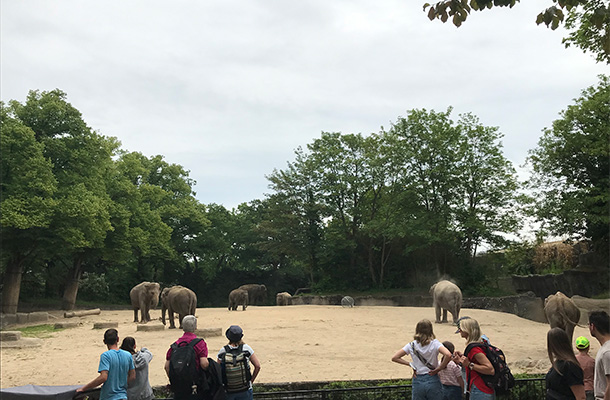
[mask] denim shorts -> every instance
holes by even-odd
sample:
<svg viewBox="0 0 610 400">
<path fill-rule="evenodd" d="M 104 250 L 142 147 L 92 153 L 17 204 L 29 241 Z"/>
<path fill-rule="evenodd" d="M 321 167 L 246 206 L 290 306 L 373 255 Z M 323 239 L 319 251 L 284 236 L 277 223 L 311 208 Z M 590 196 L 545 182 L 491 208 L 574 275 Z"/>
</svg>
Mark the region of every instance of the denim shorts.
<svg viewBox="0 0 610 400">
<path fill-rule="evenodd" d="M 412 400 L 437 400 L 443 398 L 442 383 L 441 385 L 440 378 L 436 375 L 432 376 L 427 374 L 421 375 L 416 375 L 412 383 Z"/>
<path fill-rule="evenodd" d="M 463 391 L 461 387 L 459 386 L 442 385 L 443 393 L 443 400 L 462 400 L 462 393 Z"/>
<path fill-rule="evenodd" d="M 496 399 L 495 394 L 490 394 L 483 392 L 476 387 L 473 384 L 470 390 L 470 400 L 494 400 Z"/>
</svg>

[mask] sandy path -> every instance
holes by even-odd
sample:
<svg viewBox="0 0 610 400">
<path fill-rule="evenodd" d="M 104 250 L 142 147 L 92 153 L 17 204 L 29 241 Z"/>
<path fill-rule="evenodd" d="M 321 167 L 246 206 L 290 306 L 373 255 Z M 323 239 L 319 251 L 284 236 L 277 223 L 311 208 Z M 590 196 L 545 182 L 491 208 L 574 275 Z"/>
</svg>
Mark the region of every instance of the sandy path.
<svg viewBox="0 0 610 400">
<path fill-rule="evenodd" d="M 391 356 L 412 338 L 416 322 L 424 318 L 434 320 L 434 310 L 430 308 L 396 307 L 358 307 L 350 309 L 337 306 L 319 306 L 305 305 L 282 307 L 249 307 L 246 312 L 238 311 L 231 312 L 224 308 L 201 308 L 197 310 L 200 328 L 222 328 L 223 332 L 231 324 L 239 324 L 245 331 L 244 341 L 252 346 L 262 364 L 259 382 L 274 382 L 411 378 L 411 369 L 389 361 Z M 81 321 L 82 326 L 53 333 L 45 339 L 41 348 L 12 349 L 6 348 L 1 349 L 1 388 L 30 384 L 45 385 L 83 384 L 96 377 L 99 355 L 107 349 L 103 343 L 103 330 L 92 330 L 93 322 L 119 321 L 119 337 L 134 336 L 138 346 L 148 347 L 155 356 L 150 366 L 150 381 L 153 386 L 168 384 L 163 367 L 165 354 L 170 344 L 181 335 L 181 330 L 168 330 L 153 332 L 138 332 L 130 310 L 115 311 L 102 311 L 101 315 L 67 319 L 64 321 Z M 549 366 L 546 351 L 546 335 L 549 325 L 533 322 L 510 314 L 481 310 L 463 309 L 461 314 L 476 318 L 493 343 L 501 347 L 506 354 L 513 372 L 544 372 Z M 458 349 L 463 349 L 464 344 L 452 325 L 437 323 L 434 327 L 437 338 L 452 341 Z M 227 340 L 223 337 L 206 338 L 210 353 L 214 357 Z M 583 335 L 591 339 L 588 329 L 576 327 L 575 336 Z M 600 345 L 593 338 L 591 348 L 593 357 Z M 160 310 L 153 310 L 153 318 L 160 316 Z"/>
</svg>

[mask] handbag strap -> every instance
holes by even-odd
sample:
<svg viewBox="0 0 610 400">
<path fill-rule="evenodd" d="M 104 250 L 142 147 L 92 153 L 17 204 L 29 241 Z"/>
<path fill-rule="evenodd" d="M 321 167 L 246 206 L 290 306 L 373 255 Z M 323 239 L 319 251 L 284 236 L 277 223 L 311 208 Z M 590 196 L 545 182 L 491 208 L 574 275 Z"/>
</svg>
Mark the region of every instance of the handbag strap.
<svg viewBox="0 0 610 400">
<path fill-rule="evenodd" d="M 413 352 L 417 357 L 425 366 L 431 370 L 433 370 L 437 367 L 435 367 L 429 362 L 425 359 L 423 357 L 415 347 L 415 342 L 412 342 L 411 345 Z"/>
</svg>

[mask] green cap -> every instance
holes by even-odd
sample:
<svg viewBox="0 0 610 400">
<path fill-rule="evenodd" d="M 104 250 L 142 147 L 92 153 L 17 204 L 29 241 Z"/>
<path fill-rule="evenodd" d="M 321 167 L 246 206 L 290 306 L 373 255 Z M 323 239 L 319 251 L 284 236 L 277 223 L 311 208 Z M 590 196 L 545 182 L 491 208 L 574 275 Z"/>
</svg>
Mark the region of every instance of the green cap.
<svg viewBox="0 0 610 400">
<path fill-rule="evenodd" d="M 583 336 L 579 336 L 576 340 L 575 342 L 578 349 L 584 349 L 588 348 L 590 344 L 588 339 L 587 338 Z"/>
</svg>

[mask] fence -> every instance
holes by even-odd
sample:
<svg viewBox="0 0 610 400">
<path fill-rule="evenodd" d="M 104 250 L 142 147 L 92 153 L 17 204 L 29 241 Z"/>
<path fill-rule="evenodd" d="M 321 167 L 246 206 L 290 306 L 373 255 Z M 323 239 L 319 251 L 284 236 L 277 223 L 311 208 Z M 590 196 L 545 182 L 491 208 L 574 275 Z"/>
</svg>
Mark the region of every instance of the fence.
<svg viewBox="0 0 610 400">
<path fill-rule="evenodd" d="M 392 386 L 381 386 L 350 388 L 299 390 L 286 391 L 254 392 L 254 399 L 259 400 L 402 400 L 411 398 L 411 385 L 396 385 Z M 544 378 L 532 378 L 528 379 L 517 379 L 513 388 L 509 394 L 498 396 L 498 400 L 502 399 L 509 400 L 540 400 L 546 398 L 545 382 Z"/>
</svg>

